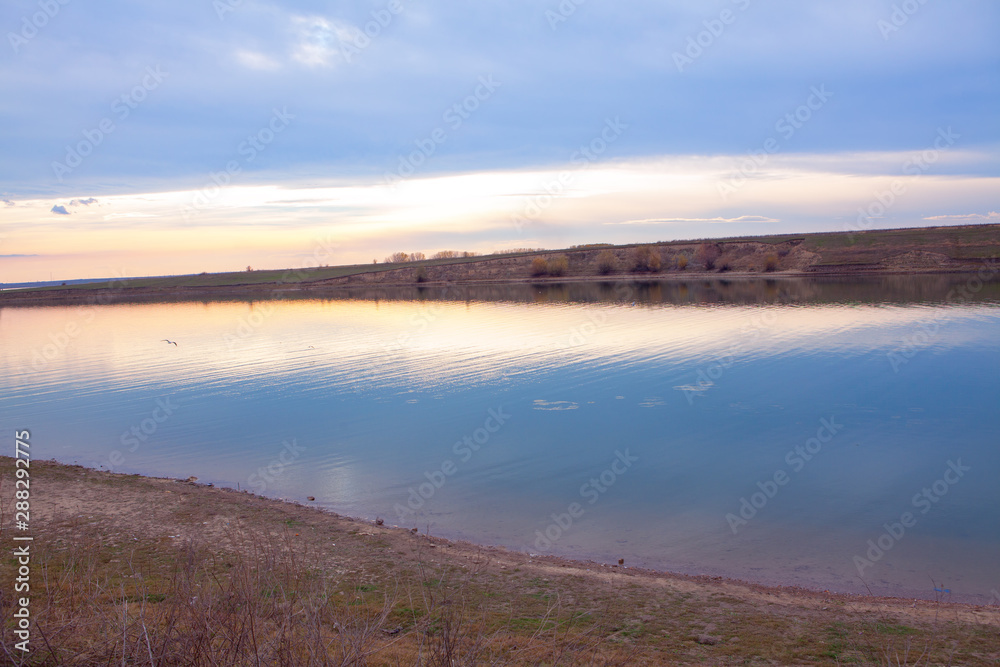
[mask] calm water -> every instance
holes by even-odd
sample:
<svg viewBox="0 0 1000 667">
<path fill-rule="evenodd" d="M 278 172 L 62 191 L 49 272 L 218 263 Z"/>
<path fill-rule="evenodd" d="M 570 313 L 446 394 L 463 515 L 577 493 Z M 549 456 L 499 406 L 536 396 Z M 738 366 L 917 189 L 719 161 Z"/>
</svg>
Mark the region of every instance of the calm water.
<svg viewBox="0 0 1000 667">
<path fill-rule="evenodd" d="M 0 308 L 0 433 L 31 428 L 34 456 L 122 471 L 202 480 L 300 501 L 311 495 L 333 511 L 515 549 L 693 573 L 715 574 L 834 590 L 988 601 L 1000 587 L 1000 474 L 997 421 L 1000 392 L 1000 285 L 956 277 L 859 281 L 773 281 L 494 287 L 480 290 L 371 290 L 321 299 L 262 294 L 260 299 Z"/>
</svg>

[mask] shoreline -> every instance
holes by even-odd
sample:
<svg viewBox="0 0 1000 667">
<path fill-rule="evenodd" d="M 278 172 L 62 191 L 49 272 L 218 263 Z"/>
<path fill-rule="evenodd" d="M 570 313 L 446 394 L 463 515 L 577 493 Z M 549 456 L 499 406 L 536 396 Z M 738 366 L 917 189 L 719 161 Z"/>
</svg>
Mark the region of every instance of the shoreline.
<svg viewBox="0 0 1000 667">
<path fill-rule="evenodd" d="M 533 562 L 578 570 L 619 572 L 654 579 L 660 578 L 708 585 L 717 583 L 744 588 L 772 595 L 797 595 L 831 598 L 858 603 L 924 603 L 938 605 L 953 605 L 975 609 L 996 609 L 1000 623 L 1000 599 L 989 605 L 966 601 L 941 602 L 925 597 L 911 597 L 907 595 L 880 595 L 822 590 L 818 587 L 779 582 L 755 581 L 721 573 L 686 573 L 672 570 L 607 563 L 592 559 L 567 555 L 541 554 L 524 551 L 500 544 L 493 544 L 429 534 L 393 524 L 379 523 L 370 518 L 345 515 L 315 503 L 289 498 L 261 495 L 248 490 L 202 482 L 197 478 L 186 479 L 146 475 L 141 473 L 123 473 L 94 469 L 83 465 L 47 460 L 39 462 L 118 478 L 137 478 L 163 484 L 184 484 L 209 494 L 235 494 L 240 497 L 245 496 L 281 506 L 314 512 L 341 521 L 368 526 L 381 532 L 390 532 L 401 536 L 413 535 L 439 545 L 447 545 L 462 551 L 485 553 L 507 560 Z"/>
<path fill-rule="evenodd" d="M 665 241 L 627 245 L 595 244 L 550 250 L 519 250 L 493 255 L 452 256 L 393 263 L 303 267 L 288 269 L 172 276 L 157 278 L 120 278 L 104 282 L 0 291 L 0 302 L 15 302 L 30 299 L 102 299 L 153 295 L 198 297 L 211 294 L 300 291 L 332 291 L 353 287 L 434 287 L 538 283 L 609 282 L 635 282 L 713 279 L 723 280 L 938 275 L 974 273 L 989 265 L 995 275 L 995 264 L 1000 258 L 1000 224 L 774 235 L 735 238 Z"/>
<path fill-rule="evenodd" d="M 697 273 L 667 273 L 639 275 L 579 276 L 466 280 L 460 281 L 394 282 L 387 281 L 369 282 L 344 281 L 300 284 L 276 283 L 162 288 L 158 287 L 65 289 L 47 288 L 43 290 L 24 288 L 0 290 L 0 307 L 30 306 L 56 302 L 60 305 L 105 305 L 135 301 L 222 299 L 281 299 L 290 296 L 334 299 L 338 296 L 365 289 L 406 290 L 454 290 L 496 287 L 557 287 L 563 285 L 636 285 L 690 283 L 714 283 L 789 282 L 830 279 L 864 281 L 888 278 L 923 277 L 973 277 L 979 275 L 975 268 L 944 270 L 905 270 L 870 272 L 796 272 L 762 273 L 753 272 Z"/>
<path fill-rule="evenodd" d="M 145 659 L 147 646 L 169 646 L 168 635 L 184 650 L 158 664 L 191 663 L 192 630 L 169 619 L 185 618 L 196 627 L 208 621 L 228 633 L 242 633 L 250 614 L 262 634 L 281 637 L 285 647 L 310 646 L 303 624 L 314 617 L 327 647 L 363 645 L 370 665 L 415 664 L 456 642 L 462 653 L 508 664 L 808 664 L 815 665 L 904 663 L 913 647 L 931 664 L 994 665 L 1000 658 L 1000 607 L 845 594 L 651 570 L 529 554 L 426 535 L 339 515 L 318 507 L 185 480 L 113 473 L 38 459 L 31 462 L 32 606 L 47 643 L 32 639 L 36 652 L 50 651 L 55 663 L 96 664 L 120 661 L 127 639 L 132 654 Z M 12 503 L 13 460 L 2 456 L 0 463 L 4 505 Z M 0 560 L 0 578 L 12 582 L 17 566 Z M 124 611 L 143 619 L 142 634 L 135 634 L 136 623 L 122 625 Z M 9 624 L 14 608 L 7 595 L 0 611 Z M 219 664 L 248 664 L 245 658 Z"/>
<path fill-rule="evenodd" d="M 485 542 L 454 536 L 445 531 L 440 534 L 427 534 L 426 529 L 418 529 L 417 536 L 453 547 L 473 550 L 504 558 L 580 570 L 628 573 L 654 580 L 659 578 L 702 584 L 718 583 L 777 596 L 783 595 L 831 598 L 853 603 L 946 604 L 979 609 L 995 609 L 1000 620 L 1000 595 L 991 601 L 979 602 L 976 595 L 948 595 L 946 602 L 915 590 L 902 589 L 897 593 L 856 592 L 823 588 L 818 584 L 812 585 L 806 582 L 799 584 L 771 578 L 751 579 L 723 569 L 711 571 L 689 572 L 665 568 L 625 564 L 620 566 L 614 563 L 614 557 L 601 558 L 569 553 L 536 553 L 500 543 Z M 238 490 L 228 486 L 210 486 L 196 482 L 200 486 L 233 492 L 315 511 L 349 521 L 400 533 L 412 533 L 412 529 L 395 524 L 376 524 L 377 518 L 341 514 L 320 504 L 291 498 L 262 496 L 247 490 Z M 180 479 L 150 477 L 167 481 L 186 482 Z"/>
</svg>

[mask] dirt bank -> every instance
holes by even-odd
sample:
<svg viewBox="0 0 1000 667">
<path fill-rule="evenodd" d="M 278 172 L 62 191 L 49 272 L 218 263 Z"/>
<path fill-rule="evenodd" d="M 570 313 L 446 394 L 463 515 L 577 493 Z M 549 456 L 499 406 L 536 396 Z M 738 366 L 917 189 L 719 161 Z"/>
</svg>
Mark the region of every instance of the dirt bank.
<svg viewBox="0 0 1000 667">
<path fill-rule="evenodd" d="M 644 571 L 526 555 L 433 537 L 343 517 L 314 508 L 183 481 L 118 475 L 36 460 L 31 465 L 32 603 L 35 623 L 33 664 L 118 664 L 128 655 L 132 664 L 254 664 L 247 655 L 270 655 L 263 664 L 462 664 L 493 660 L 500 663 L 754 665 L 795 664 L 938 664 L 993 665 L 1000 663 L 1000 610 L 992 607 L 841 595 Z M 6 558 L 0 570 L 5 627 L 12 627 L 14 559 Z M 13 492 L 13 464 L 6 458 L 0 461 L 6 545 Z M 248 617 L 257 623 L 257 646 L 222 639 L 247 635 Z M 311 638 L 321 638 L 328 661 L 321 661 Z"/>
</svg>

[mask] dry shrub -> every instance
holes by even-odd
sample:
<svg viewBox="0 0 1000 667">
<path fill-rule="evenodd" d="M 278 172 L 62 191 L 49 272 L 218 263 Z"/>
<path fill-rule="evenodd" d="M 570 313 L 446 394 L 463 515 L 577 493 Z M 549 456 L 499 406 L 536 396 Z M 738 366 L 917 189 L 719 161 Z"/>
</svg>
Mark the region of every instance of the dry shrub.
<svg viewBox="0 0 1000 667">
<path fill-rule="evenodd" d="M 597 256 L 597 263 L 599 274 L 606 275 L 615 271 L 618 267 L 618 261 L 616 256 L 611 250 L 604 250 Z"/>
<path fill-rule="evenodd" d="M 542 276 L 548 274 L 548 263 L 543 257 L 537 257 L 532 260 L 531 267 L 531 276 Z"/>
<path fill-rule="evenodd" d="M 143 540 L 122 549 L 98 538 L 35 554 L 32 608 L 35 621 L 30 659 L 22 660 L 7 641 L 0 652 L 10 665 L 178 665 L 230 667 L 254 665 L 293 667 L 382 664 L 449 665 L 498 664 L 628 664 L 630 655 L 607 646 L 608 627 L 580 623 L 580 616 L 551 603 L 538 620 L 538 630 L 527 634 L 513 622 L 523 612 L 510 605 L 500 618 L 482 604 L 489 592 L 479 582 L 483 566 L 445 576 L 439 567 L 419 565 L 416 581 L 390 578 L 390 590 L 378 591 L 379 578 L 362 585 L 351 585 L 316 565 L 324 560 L 288 533 L 278 535 L 239 528 L 230 532 L 226 546 L 173 545 L 159 540 Z M 9 626 L 15 606 L 8 592 L 0 596 L 0 621 Z"/>
<path fill-rule="evenodd" d="M 72 665 L 109 664 L 150 665 L 362 665 L 379 646 L 384 626 L 396 600 L 393 593 L 360 601 L 338 593 L 330 579 L 301 562 L 309 555 L 296 552 L 287 536 L 239 533 L 232 538 L 240 548 L 231 553 L 190 544 L 162 549 L 161 543 L 143 544 L 121 552 L 121 559 L 109 559 L 114 550 L 96 540 L 50 555 L 37 564 L 40 581 L 33 604 L 36 611 L 33 664 Z"/>
<path fill-rule="evenodd" d="M 656 272 L 660 271 L 662 264 L 660 256 L 655 247 L 651 246 L 641 246 L 633 249 L 631 253 L 632 269 L 633 272 Z"/>
<path fill-rule="evenodd" d="M 706 270 L 711 270 L 715 268 L 715 264 L 722 253 L 720 245 L 711 243 L 703 243 L 698 248 L 696 256 L 698 262 L 702 264 Z"/>
<path fill-rule="evenodd" d="M 777 255 L 772 253 L 766 256 L 765 261 L 765 272 L 772 272 L 776 270 L 778 266 L 778 259 Z"/>
<path fill-rule="evenodd" d="M 565 255 L 560 255 L 548 261 L 548 274 L 554 276 L 562 276 L 567 273 L 569 265 L 569 258 Z"/>
<path fill-rule="evenodd" d="M 689 261 L 686 254 L 681 254 L 677 260 L 677 268 L 680 270 L 685 270 L 688 265 Z"/>
<path fill-rule="evenodd" d="M 408 253 L 404 252 L 396 252 L 384 258 L 384 263 L 389 264 L 422 261 L 426 259 L 426 255 L 421 252 Z"/>
</svg>

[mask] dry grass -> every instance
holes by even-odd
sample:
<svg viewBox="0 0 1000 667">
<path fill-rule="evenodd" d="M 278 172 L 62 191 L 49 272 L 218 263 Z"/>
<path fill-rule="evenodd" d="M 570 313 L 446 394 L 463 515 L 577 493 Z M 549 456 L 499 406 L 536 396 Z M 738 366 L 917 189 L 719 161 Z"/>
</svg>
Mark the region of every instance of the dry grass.
<svg viewBox="0 0 1000 667">
<path fill-rule="evenodd" d="M 43 462 L 32 462 L 34 556 L 32 562 L 32 652 L 25 657 L 15 654 L 10 636 L 14 604 L 11 585 L 0 586 L 0 617 L 6 632 L 1 662 L 14 665 L 513 665 L 634 664 L 991 665 L 1000 660 L 1000 621 L 997 610 L 800 592 L 578 564 L 456 543 L 336 516 L 310 508 L 174 481 L 115 475 Z M 0 562 L 0 579 L 11 582 L 16 564 L 9 556 Z M 0 510 L 9 505 L 10 482 L 0 484 Z M 9 459 L 0 459 L 0 479 L 10 479 Z"/>
<path fill-rule="evenodd" d="M 413 568 L 381 568 L 373 561 L 347 575 L 313 541 L 300 539 L 300 521 L 276 516 L 266 525 L 234 519 L 219 536 L 177 540 L 178 535 L 144 536 L 113 521 L 81 515 L 33 523 L 32 590 L 32 652 L 23 655 L 7 640 L 14 625 L 15 600 L 10 586 L 0 589 L 0 616 L 7 635 L 0 647 L 4 665 L 266 665 L 270 666 L 540 664 L 550 663 L 626 664 L 630 651 L 606 646 L 598 623 L 579 623 L 579 615 L 549 602 L 526 627 L 522 612 L 503 598 L 501 604 L 482 604 L 490 595 L 479 582 L 487 561 L 467 570 L 424 560 L 425 548 L 405 563 Z M 206 524 L 195 508 L 171 512 L 184 524 Z M 17 560 L 9 558 L 0 571 L 4 579 L 12 578 Z M 100 481 L 116 488 L 133 477 L 99 477 Z M 9 517 L 10 498 L 0 502 L 0 522 Z"/>
<path fill-rule="evenodd" d="M 310 565 L 320 559 L 300 548 L 289 531 L 276 535 L 239 526 L 230 533 L 225 550 L 190 542 L 172 548 L 141 540 L 120 548 L 98 539 L 47 550 L 34 565 L 37 591 L 33 600 L 35 649 L 26 659 L 16 654 L 10 642 L 4 645 L 4 658 L 12 665 L 267 665 L 297 667 L 392 664 L 423 665 L 525 664 L 583 658 L 596 664 L 625 664 L 627 655 L 616 649 L 609 651 L 569 614 L 552 604 L 540 618 L 535 631 L 526 635 L 523 627 L 514 627 L 514 609 L 503 615 L 477 604 L 476 570 L 447 581 L 432 567 L 419 563 L 417 578 L 375 583 L 350 583 Z M 3 602 L 5 620 L 10 624 L 11 601 L 6 595 Z"/>
</svg>

